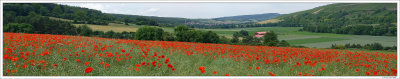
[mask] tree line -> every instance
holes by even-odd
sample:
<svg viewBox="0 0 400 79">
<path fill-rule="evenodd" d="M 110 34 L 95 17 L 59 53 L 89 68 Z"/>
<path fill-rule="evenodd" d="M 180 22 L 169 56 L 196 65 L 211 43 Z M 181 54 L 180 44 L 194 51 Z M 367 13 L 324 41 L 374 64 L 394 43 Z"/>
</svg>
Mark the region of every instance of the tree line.
<svg viewBox="0 0 400 79">
<path fill-rule="evenodd" d="M 381 45 L 383 44 L 378 43 L 374 43 L 362 45 L 360 44 L 354 44 L 348 43 L 344 45 L 340 44 L 332 44 L 331 47 L 333 49 L 360 49 L 375 50 L 397 50 L 397 46 L 395 46 L 389 47 L 391 46 L 385 47 Z"/>
</svg>

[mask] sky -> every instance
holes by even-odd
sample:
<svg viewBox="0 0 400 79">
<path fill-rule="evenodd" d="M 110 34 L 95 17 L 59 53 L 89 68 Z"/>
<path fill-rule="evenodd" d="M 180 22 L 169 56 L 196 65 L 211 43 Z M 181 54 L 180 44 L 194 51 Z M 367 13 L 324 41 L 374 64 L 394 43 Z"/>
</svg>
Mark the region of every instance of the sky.
<svg viewBox="0 0 400 79">
<path fill-rule="evenodd" d="M 267 2 L 261 3 L 249 3 L 251 2 L 245 3 L 185 3 L 181 2 L 179 3 L 57 3 L 60 4 L 75 6 L 88 8 L 102 11 L 104 13 L 127 14 L 132 15 L 157 16 L 162 17 L 176 17 L 196 19 L 208 19 L 213 18 L 230 16 L 245 15 L 257 14 L 270 13 L 275 13 L 286 14 L 306 10 L 314 8 L 320 6 L 326 5 L 332 3 L 281 3 L 273 2 L 265 3 Z"/>
</svg>

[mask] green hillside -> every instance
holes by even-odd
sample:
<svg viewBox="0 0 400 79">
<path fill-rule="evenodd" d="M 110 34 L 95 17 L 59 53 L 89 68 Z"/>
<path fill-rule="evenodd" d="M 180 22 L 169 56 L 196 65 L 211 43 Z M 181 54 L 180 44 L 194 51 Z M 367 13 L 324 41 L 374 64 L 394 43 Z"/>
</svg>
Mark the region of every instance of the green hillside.
<svg viewBox="0 0 400 79">
<path fill-rule="evenodd" d="M 248 22 L 258 21 L 269 20 L 267 19 L 275 18 L 275 17 L 283 15 L 284 14 L 274 13 L 265 13 L 263 14 L 259 14 L 247 15 L 231 16 L 225 17 L 213 18 L 213 20 L 221 21 L 225 21 L 229 20 L 234 21 L 250 21 Z"/>
<path fill-rule="evenodd" d="M 397 12 L 397 4 L 393 3 L 339 3 L 335 4 L 332 4 L 324 6 L 317 7 L 309 10 L 302 11 L 281 16 L 277 17 L 281 21 L 275 25 L 287 27 L 303 27 L 302 30 L 306 31 L 322 33 L 331 33 L 344 34 L 367 35 L 375 35 L 379 36 L 381 35 L 394 36 L 398 33 L 396 32 Z"/>
</svg>

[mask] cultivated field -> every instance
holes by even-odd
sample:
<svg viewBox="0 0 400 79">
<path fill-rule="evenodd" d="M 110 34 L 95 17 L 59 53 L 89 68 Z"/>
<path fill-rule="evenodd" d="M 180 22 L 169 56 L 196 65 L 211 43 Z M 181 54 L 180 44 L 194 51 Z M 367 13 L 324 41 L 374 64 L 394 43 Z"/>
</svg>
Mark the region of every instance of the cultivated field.
<svg viewBox="0 0 400 79">
<path fill-rule="evenodd" d="M 3 75 L 6 76 L 392 76 L 397 74 L 397 55 L 394 53 L 368 52 L 356 50 L 344 50 L 324 49 L 279 47 L 216 44 L 181 42 L 159 41 L 147 41 L 133 40 L 113 39 L 89 37 L 70 36 L 60 35 L 36 34 L 10 33 L 5 32 L 3 39 Z"/>
<path fill-rule="evenodd" d="M 376 42 L 380 43 L 384 46 L 397 46 L 397 40 L 396 42 L 397 37 L 391 36 L 379 36 L 359 35 L 350 35 L 342 34 L 322 33 L 316 33 L 301 31 L 297 31 L 303 27 L 255 27 L 253 28 L 245 28 L 225 29 L 198 29 L 201 30 L 207 30 L 213 31 L 221 35 L 228 36 L 226 37 L 231 38 L 234 32 L 238 32 L 243 29 L 244 30 L 248 31 L 250 35 L 252 35 L 256 32 L 267 31 L 273 31 L 277 33 L 278 35 L 278 39 L 281 40 L 286 40 L 291 44 L 297 45 L 301 45 L 314 48 L 328 48 L 333 44 L 342 44 L 351 43 L 362 44 L 362 45 L 366 44 L 370 44 Z"/>
<path fill-rule="evenodd" d="M 328 48 L 333 44 L 342 44 L 351 43 L 362 44 L 362 45 L 376 42 L 380 43 L 384 46 L 397 46 L 397 42 L 396 39 L 398 38 L 391 36 L 380 36 L 358 35 L 349 35 L 343 34 L 321 33 L 316 33 L 301 31 L 297 31 L 303 27 L 255 27 L 253 28 L 245 28 L 223 29 L 198 29 L 196 30 L 212 31 L 220 35 L 225 36 L 228 38 L 232 38 L 232 36 L 234 32 L 238 32 L 243 29 L 244 30 L 248 31 L 250 35 L 252 35 L 256 32 L 267 31 L 273 31 L 277 33 L 278 35 L 278 39 L 281 40 L 285 40 L 289 42 L 290 44 L 295 45 L 300 45 L 309 47 L 314 48 Z M 94 30 L 107 31 L 112 30 L 118 32 L 126 31 L 130 32 L 134 32 L 139 28 L 142 26 L 132 25 L 128 26 L 121 24 L 115 24 L 111 23 L 107 26 L 99 25 L 89 25 L 91 24 L 87 25 Z M 171 27 L 162 27 L 165 31 L 173 33 L 175 28 Z M 75 25 L 79 25 L 81 24 L 77 24 Z"/>
</svg>

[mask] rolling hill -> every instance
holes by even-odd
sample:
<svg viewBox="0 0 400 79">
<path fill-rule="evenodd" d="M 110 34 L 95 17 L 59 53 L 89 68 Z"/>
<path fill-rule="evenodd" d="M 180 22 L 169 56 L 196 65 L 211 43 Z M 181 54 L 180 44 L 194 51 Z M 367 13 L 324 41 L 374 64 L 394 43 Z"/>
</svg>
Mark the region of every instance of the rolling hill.
<svg viewBox="0 0 400 79">
<path fill-rule="evenodd" d="M 225 17 L 213 18 L 213 20 L 222 21 L 229 21 L 227 20 L 234 21 L 251 21 L 249 22 L 260 21 L 267 20 L 272 18 L 276 18 L 275 17 L 283 15 L 284 14 L 274 13 L 266 13 L 264 14 L 259 14 L 247 15 L 231 16 Z"/>
<path fill-rule="evenodd" d="M 331 33 L 344 34 L 367 35 L 374 35 L 381 36 L 379 35 L 395 36 L 397 31 L 396 29 L 397 15 L 397 4 L 393 3 L 337 3 L 318 7 L 308 10 L 293 13 L 277 17 L 273 19 L 276 19 L 280 21 L 275 25 L 279 26 L 290 27 L 303 27 L 302 30 L 306 31 L 322 33 Z M 262 23 L 261 21 L 257 23 Z"/>
</svg>

